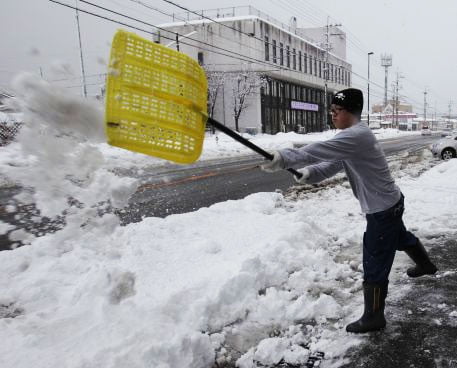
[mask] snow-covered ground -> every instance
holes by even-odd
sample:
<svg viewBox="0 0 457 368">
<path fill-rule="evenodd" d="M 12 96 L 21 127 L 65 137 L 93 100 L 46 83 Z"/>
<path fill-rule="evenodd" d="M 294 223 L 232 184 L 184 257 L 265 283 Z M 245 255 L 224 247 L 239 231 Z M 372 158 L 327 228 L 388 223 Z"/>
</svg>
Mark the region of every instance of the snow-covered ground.
<svg viewBox="0 0 457 368">
<path fill-rule="evenodd" d="M 138 223 L 122 226 L 112 213 L 99 217 L 96 210 L 107 201 L 121 208 L 136 188 L 136 179 L 118 177 L 106 169 L 111 159 L 100 147 L 100 129 L 89 124 L 98 121 L 99 113 L 94 106 L 49 90 L 49 86 L 25 76 L 17 84 L 26 121 L 33 122 L 24 128 L 16 145 L 8 146 L 0 161 L 1 172 L 12 180 L 34 188 L 36 192 L 20 195 L 22 201 L 34 202 L 43 213 L 53 216 L 65 209 L 67 222 L 63 230 L 37 238 L 23 236 L 30 244 L 11 251 L 0 252 L 0 361 L 4 367 L 118 367 L 197 368 L 212 367 L 215 359 L 220 363 L 231 361 L 244 368 L 273 365 L 282 360 L 292 363 L 306 362 L 311 351 L 325 351 L 328 366 L 338 366 L 347 348 L 362 341 L 364 337 L 346 334 L 344 325 L 361 314 L 361 238 L 366 222 L 346 182 L 315 192 L 304 192 L 288 197 L 280 193 L 256 193 L 241 200 L 224 202 L 190 213 L 159 218 L 147 218 Z M 406 224 L 420 236 L 453 231 L 457 226 L 457 197 L 454 183 L 457 179 L 457 159 L 438 165 L 421 175 L 403 175 L 397 181 L 406 196 Z M 289 144 L 290 132 L 281 143 L 264 136 L 252 138 L 267 148 Z M 68 195 L 77 200 L 77 205 L 68 202 Z M 217 145 L 225 145 L 221 136 Z"/>
</svg>

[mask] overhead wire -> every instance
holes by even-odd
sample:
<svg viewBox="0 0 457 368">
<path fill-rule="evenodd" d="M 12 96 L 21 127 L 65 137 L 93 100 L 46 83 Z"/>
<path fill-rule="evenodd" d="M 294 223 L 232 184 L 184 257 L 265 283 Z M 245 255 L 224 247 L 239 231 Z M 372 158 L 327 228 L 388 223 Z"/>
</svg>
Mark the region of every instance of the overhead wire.
<svg viewBox="0 0 457 368">
<path fill-rule="evenodd" d="M 293 70 L 292 68 L 282 67 L 269 62 L 257 59 L 237 53 L 233 54 L 240 56 L 239 57 L 219 52 L 198 47 L 197 48 L 210 52 L 233 58 L 242 61 L 261 64 L 276 68 L 274 71 L 281 70 L 285 70 L 302 74 L 302 71 Z M 179 35 L 179 33 L 173 32 L 143 21 L 112 10 L 84 0 L 79 1 L 111 13 L 121 16 L 134 21 L 139 22 L 163 31 Z M 158 34 L 135 26 L 94 13 L 88 11 L 83 9 L 77 9 L 82 12 L 91 15 L 113 22 L 153 35 L 158 35 Z M 212 48 L 216 48 L 225 52 L 233 53 L 232 51 L 188 37 L 187 38 L 195 42 L 202 43 Z M 353 75 L 367 81 L 368 79 L 357 73 L 352 70 L 346 70 Z M 60 2 L 55 0 L 49 0 L 49 1 L 74 9 L 78 8 Z M 162 0 L 173 5 L 177 6 L 182 9 L 188 9 L 178 5 L 171 1 L 167 0 Z M 384 89 L 384 87 L 370 80 L 370 85 L 378 86 L 380 88 Z M 180 43 L 193 47 L 197 47 L 184 41 L 180 41 Z M 176 39 L 162 35 L 160 36 L 164 38 L 173 41 Z M 214 21 L 210 18 L 207 18 L 216 24 L 223 24 L 223 23 Z M 129 0 L 138 3 L 142 3 L 141 1 L 137 0 Z M 235 28 L 228 26 L 228 27 L 240 32 L 240 31 Z M 256 38 L 261 41 L 264 42 L 264 39 Z M 196 15 L 201 16 L 201 14 L 194 12 Z M 155 8 L 150 10 L 159 10 Z"/>
<path fill-rule="evenodd" d="M 305 0 L 299 4 L 297 0 L 292 0 L 289 2 L 295 2 L 296 6 L 300 7 L 302 11 L 301 13 L 307 13 L 308 17 L 312 17 L 315 21 L 319 22 L 319 15 L 316 15 L 316 12 L 314 12 L 314 15 L 310 15 L 309 12 L 305 12 L 303 7 L 305 6 L 309 10 L 314 10 L 320 13 L 322 17 L 329 17 L 337 22 L 337 20 L 327 12 L 309 3 L 309 1 Z M 344 29 L 351 37 L 345 38 L 351 43 L 365 56 L 368 50 L 361 40 L 360 41 L 354 33 L 350 31 L 348 27 L 342 25 Z M 438 96 L 440 95 L 430 89 L 427 91 L 430 92 L 437 96 L 442 98 L 442 96 Z M 423 92 L 423 87 L 421 86 L 418 88 Z M 412 84 L 416 84 L 413 81 L 408 81 Z M 352 40 L 356 40 L 359 44 L 358 44 Z M 283 5 L 287 5 L 283 2 L 282 3 Z M 283 0 L 276 0 L 281 1 Z M 351 64 L 354 65 L 354 63 Z"/>
<path fill-rule="evenodd" d="M 187 25 L 193 26 L 196 25 L 187 20 L 179 17 L 173 14 L 170 14 L 162 10 L 155 7 L 150 6 L 150 5 L 138 0 L 128 0 L 134 3 L 136 3 L 148 9 L 170 17 L 175 18 L 183 22 Z M 240 44 L 240 43 L 233 39 L 230 39 L 219 34 L 218 37 L 227 41 L 231 43 Z M 243 45 L 246 47 L 257 52 L 260 52 L 264 50 L 248 45 Z M 229 28 L 236 30 L 236 28 L 230 27 Z M 268 44 L 272 44 L 269 41 Z M 223 23 L 219 23 L 217 24 L 221 24 Z"/>
<path fill-rule="evenodd" d="M 202 50 L 222 55 L 243 61 L 265 65 L 275 68 L 278 70 L 285 70 L 296 73 L 303 74 L 303 72 L 282 66 L 276 65 L 272 63 L 254 58 L 229 50 L 189 37 L 185 37 L 188 39 L 208 46 L 217 49 L 230 53 L 227 54 L 207 49 L 182 41 L 179 43 Z M 48 0 L 50 1 L 69 8 L 85 13 L 129 27 L 136 29 L 149 34 L 157 35 L 159 34 L 122 22 L 79 8 L 74 7 L 56 0 Z M 173 32 L 165 29 L 162 27 L 153 25 L 146 22 L 98 5 L 85 0 L 79 0 L 79 1 L 103 10 L 149 26 L 180 36 L 186 36 L 177 32 Z M 175 38 L 168 37 L 161 35 L 161 37 L 174 41 Z"/>
<path fill-rule="evenodd" d="M 212 50 L 207 49 L 187 43 L 184 41 L 178 41 L 182 44 L 197 48 L 206 51 L 211 52 L 232 58 L 243 61 L 250 62 L 256 61 L 256 62 L 273 66 L 271 64 L 228 50 L 209 44 L 195 40 L 189 37 L 185 37 L 191 40 L 202 43 L 214 48 L 223 50 L 230 53 L 230 54 L 227 54 Z M 76 7 L 66 4 L 56 0 L 48 0 L 48 1 L 91 15 L 112 22 L 146 33 L 155 36 L 159 36 L 159 34 L 159 33 L 154 32 L 123 22 L 98 14 Z M 148 23 L 111 10 L 105 8 L 107 11 L 127 18 L 151 26 L 160 30 L 161 28 Z M 173 41 L 175 41 L 175 38 L 160 35 L 160 37 Z M 173 32 L 163 29 L 164 31 L 179 35 L 180 36 L 185 36 L 178 33 Z M 235 54 L 242 57 L 236 57 L 232 55 L 231 54 Z M 278 66 L 278 70 L 281 69 L 286 69 Z M 88 2 L 83 0 L 79 0 L 79 2 Z M 94 5 L 98 7 L 100 6 Z"/>
</svg>

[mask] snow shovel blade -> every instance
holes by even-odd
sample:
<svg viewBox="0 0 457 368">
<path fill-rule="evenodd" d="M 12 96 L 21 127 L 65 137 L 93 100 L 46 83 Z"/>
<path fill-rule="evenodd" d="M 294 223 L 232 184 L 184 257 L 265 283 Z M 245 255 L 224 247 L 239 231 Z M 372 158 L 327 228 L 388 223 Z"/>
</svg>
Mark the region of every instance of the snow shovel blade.
<svg viewBox="0 0 457 368">
<path fill-rule="evenodd" d="M 271 161 L 273 156 L 232 130 L 212 119 L 208 119 L 207 110 L 207 79 L 204 71 L 196 61 L 186 55 L 123 30 L 118 30 L 113 38 L 108 72 L 106 94 L 105 128 L 109 144 L 132 151 L 142 153 L 180 163 L 191 163 L 197 160 L 201 154 L 204 138 L 205 126 L 207 122 Z M 287 170 L 301 178 L 300 173 L 292 169 Z"/>
<path fill-rule="evenodd" d="M 207 80 L 203 69 L 192 59 L 186 55 L 175 51 L 129 32 L 118 30 L 114 37 L 111 50 L 106 92 L 105 128 L 109 144 L 132 151 L 142 153 L 180 163 L 190 163 L 196 161 L 201 154 L 207 117 Z"/>
</svg>

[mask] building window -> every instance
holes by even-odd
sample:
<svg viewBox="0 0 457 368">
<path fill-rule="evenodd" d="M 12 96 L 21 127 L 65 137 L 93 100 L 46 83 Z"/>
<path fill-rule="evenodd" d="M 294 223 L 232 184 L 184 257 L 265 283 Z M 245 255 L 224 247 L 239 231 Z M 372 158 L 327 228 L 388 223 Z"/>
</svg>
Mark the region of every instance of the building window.
<svg viewBox="0 0 457 368">
<path fill-rule="evenodd" d="M 314 75 L 317 76 L 317 58 L 315 58 L 314 61 Z"/>
<path fill-rule="evenodd" d="M 308 58 L 306 52 L 304 55 L 304 73 L 307 73 L 308 71 Z"/>
<path fill-rule="evenodd" d="M 319 78 L 322 78 L 322 61 L 319 60 Z"/>
<path fill-rule="evenodd" d="M 273 63 L 277 63 L 277 53 L 276 40 L 273 40 L 273 45 L 271 46 L 273 46 L 272 50 L 273 54 Z"/>
<path fill-rule="evenodd" d="M 293 68 L 295 71 L 297 66 L 296 63 L 297 65 L 296 60 L 296 50 L 294 47 L 293 52 Z"/>
<path fill-rule="evenodd" d="M 309 58 L 309 74 L 313 75 L 311 74 L 313 74 L 313 63 L 311 55 Z"/>
<path fill-rule="evenodd" d="M 333 76 L 333 64 L 330 64 L 330 80 L 333 82 L 334 81 Z"/>
<path fill-rule="evenodd" d="M 289 69 L 290 67 L 290 48 L 288 44 L 286 47 L 286 59 L 287 65 L 286 65 Z"/>
<path fill-rule="evenodd" d="M 281 66 L 284 65 L 284 56 L 283 43 L 280 43 L 280 64 Z"/>
<path fill-rule="evenodd" d="M 302 71 L 302 53 L 303 52 L 299 51 L 298 58 L 298 63 L 299 71 Z"/>
<path fill-rule="evenodd" d="M 203 65 L 204 63 L 204 57 L 203 52 L 198 52 L 198 55 L 197 56 L 199 65 Z"/>
<path fill-rule="evenodd" d="M 269 61 L 270 57 L 269 56 L 269 38 L 266 34 L 265 37 L 265 61 Z"/>
</svg>

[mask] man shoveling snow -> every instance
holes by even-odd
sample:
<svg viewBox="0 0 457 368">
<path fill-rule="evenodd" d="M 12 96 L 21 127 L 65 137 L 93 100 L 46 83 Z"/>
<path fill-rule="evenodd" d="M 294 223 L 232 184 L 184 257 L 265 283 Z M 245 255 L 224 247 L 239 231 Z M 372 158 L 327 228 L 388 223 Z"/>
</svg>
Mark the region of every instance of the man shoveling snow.
<svg viewBox="0 0 457 368">
<path fill-rule="evenodd" d="M 434 273 L 438 270 L 430 260 L 421 241 L 405 228 L 402 218 L 404 210 L 404 197 L 391 175 L 385 156 L 376 139 L 367 124 L 360 121 L 363 104 L 363 95 L 360 90 L 351 88 L 338 92 L 333 98 L 331 108 L 332 120 L 336 128 L 343 130 L 328 141 L 311 144 L 298 149 L 286 149 L 273 152 L 274 160 L 264 163 L 261 167 L 264 171 L 271 172 L 310 165 L 300 170 L 302 177 L 294 179 L 301 184 L 313 184 L 331 177 L 344 169 L 348 178 L 354 194 L 359 201 L 362 209 L 366 216 L 367 224 L 363 239 L 363 259 L 364 281 L 363 286 L 365 306 L 363 317 L 345 327 L 347 331 L 358 333 L 379 330 L 385 327 L 384 307 L 388 289 L 388 280 L 396 250 L 404 250 L 417 265 L 407 270 L 408 277 L 416 277 Z"/>
</svg>

